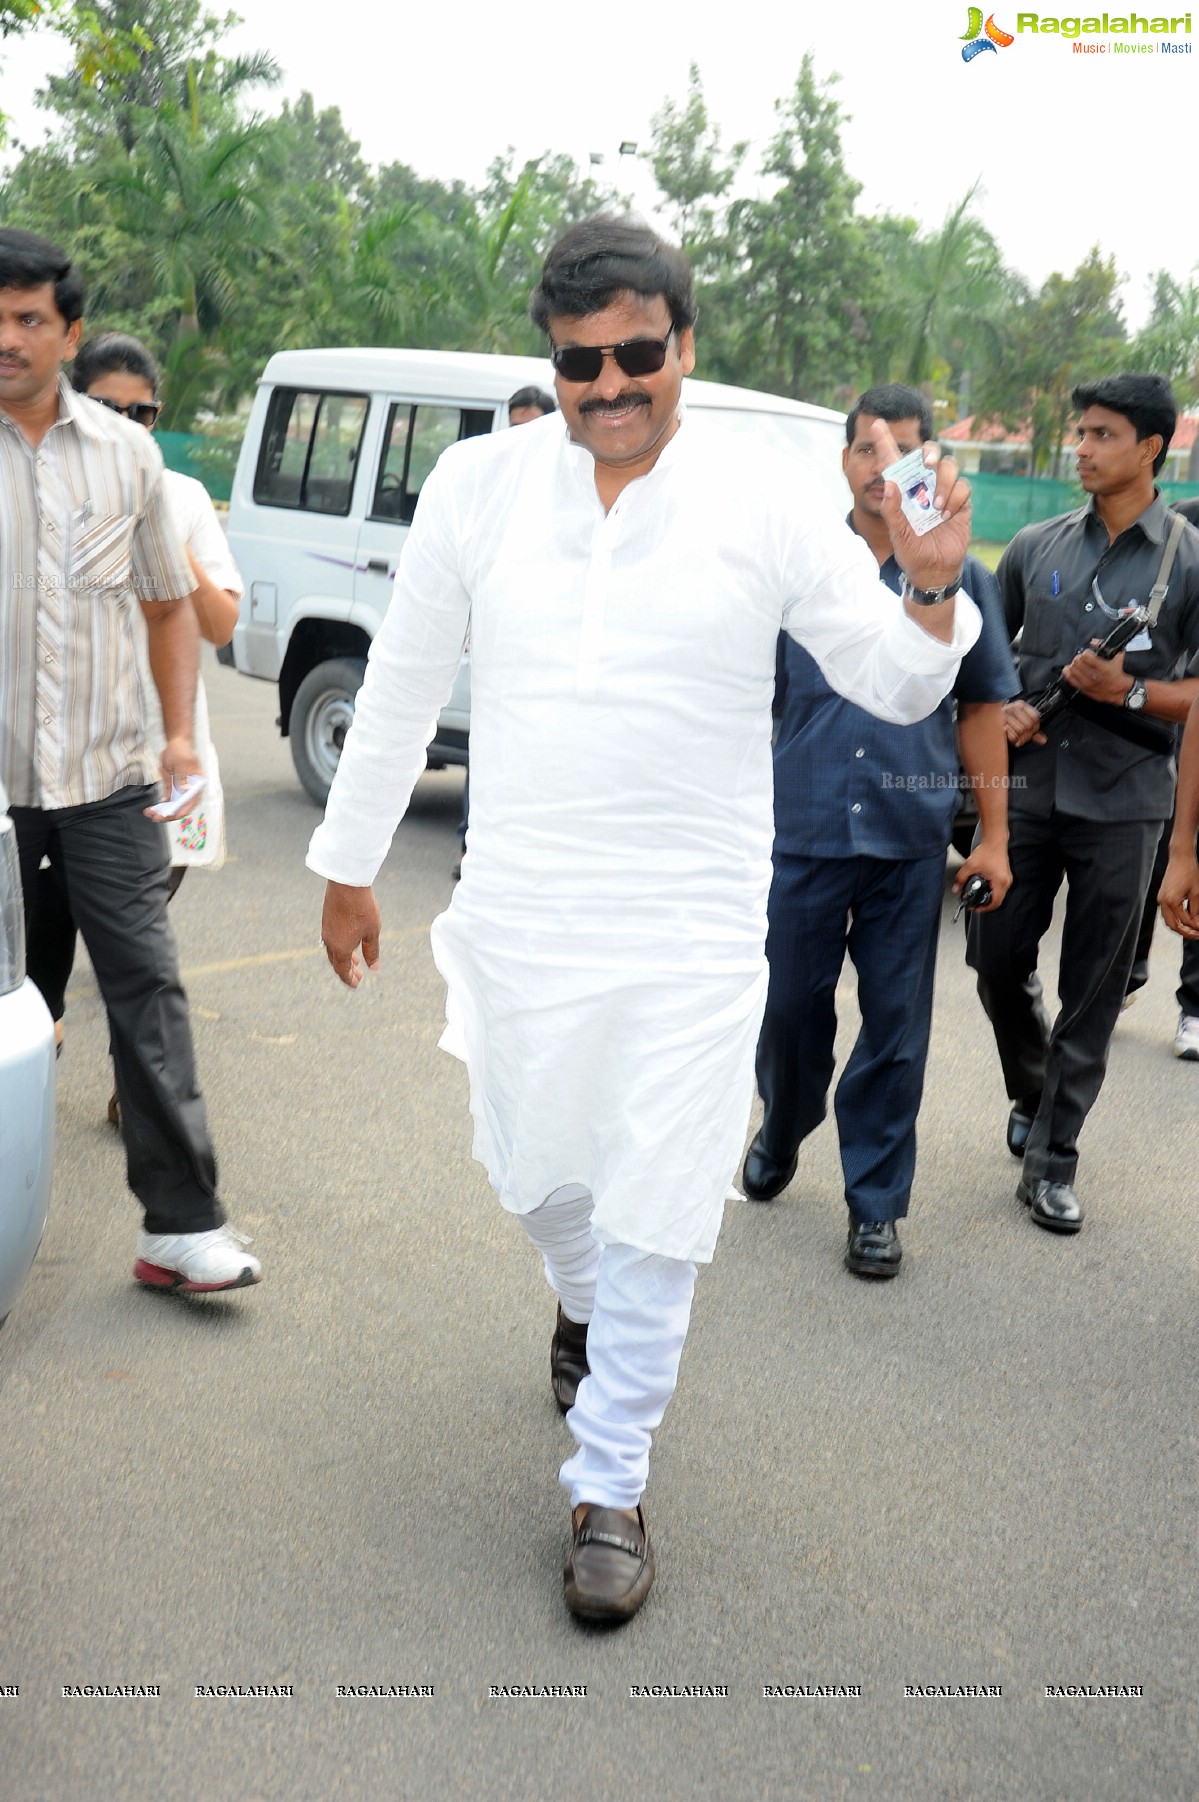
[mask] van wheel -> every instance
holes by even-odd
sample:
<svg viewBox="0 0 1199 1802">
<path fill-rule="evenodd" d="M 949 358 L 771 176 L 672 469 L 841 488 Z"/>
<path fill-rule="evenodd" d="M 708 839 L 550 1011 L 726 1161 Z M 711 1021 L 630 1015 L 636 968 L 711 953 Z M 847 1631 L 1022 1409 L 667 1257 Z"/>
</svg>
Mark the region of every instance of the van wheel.
<svg viewBox="0 0 1199 1802">
<path fill-rule="evenodd" d="M 353 719 L 355 697 L 365 675 L 365 659 L 339 658 L 323 662 L 312 669 L 298 687 L 289 717 L 289 735 L 294 765 L 304 789 L 320 807 L 325 805 L 349 727 Z"/>
</svg>

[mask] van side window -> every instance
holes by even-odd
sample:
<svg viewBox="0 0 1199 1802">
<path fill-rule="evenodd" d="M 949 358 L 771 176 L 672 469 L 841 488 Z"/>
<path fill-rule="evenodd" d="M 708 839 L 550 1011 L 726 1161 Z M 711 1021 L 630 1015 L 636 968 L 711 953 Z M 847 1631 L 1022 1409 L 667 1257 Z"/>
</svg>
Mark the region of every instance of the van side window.
<svg viewBox="0 0 1199 1802">
<path fill-rule="evenodd" d="M 389 414 L 383 452 L 377 476 L 370 517 L 408 524 L 412 521 L 423 484 L 444 449 L 461 438 L 492 430 L 493 413 L 431 404 L 392 403 Z"/>
<path fill-rule="evenodd" d="M 287 388 L 276 388 L 270 401 L 254 483 L 254 498 L 259 504 L 343 516 L 349 513 L 359 450 L 369 407 L 368 396 L 335 392 L 308 392 Z"/>
</svg>

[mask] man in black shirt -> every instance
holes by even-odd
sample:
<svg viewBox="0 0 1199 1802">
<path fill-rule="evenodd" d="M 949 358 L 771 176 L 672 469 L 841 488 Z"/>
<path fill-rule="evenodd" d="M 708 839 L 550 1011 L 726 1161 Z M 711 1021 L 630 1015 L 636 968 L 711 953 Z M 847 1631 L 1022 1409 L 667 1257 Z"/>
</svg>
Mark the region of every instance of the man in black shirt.
<svg viewBox="0 0 1199 1802">
<path fill-rule="evenodd" d="M 1076 1233 L 1084 1216 L 1074 1191 L 1079 1131 L 1102 1085 L 1111 1036 L 1123 1001 L 1156 844 L 1174 802 L 1173 724 L 1185 718 L 1199 682 L 1183 673 L 1199 644 L 1199 533 L 1182 527 L 1159 616 L 1109 662 L 1093 650 L 1130 606 L 1147 604 L 1163 563 L 1173 518 L 1153 485 L 1177 423 L 1172 391 L 1161 377 L 1125 374 L 1079 386 L 1071 397 L 1079 410 L 1078 474 L 1088 505 L 1018 532 L 998 566 L 1009 632 L 1020 635 L 1018 666 L 1026 697 L 1037 694 L 1060 673 L 1077 693 L 1073 704 L 1044 725 L 1026 698 L 1006 708 L 1012 762 L 1009 821 L 1013 885 L 1003 909 L 968 922 L 967 958 L 995 1033 L 1011 1107 L 1007 1143 L 1026 1166 L 1017 1194 L 1040 1227 Z M 1069 886 L 1059 978 L 1060 1012 L 1051 1030 L 1035 965 L 1063 877 Z"/>
</svg>

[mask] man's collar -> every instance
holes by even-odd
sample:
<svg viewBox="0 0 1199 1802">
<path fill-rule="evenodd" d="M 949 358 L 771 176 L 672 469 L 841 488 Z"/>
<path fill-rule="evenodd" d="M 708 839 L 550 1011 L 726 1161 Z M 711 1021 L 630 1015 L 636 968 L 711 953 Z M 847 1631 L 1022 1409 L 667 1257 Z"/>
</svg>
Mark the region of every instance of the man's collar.
<svg viewBox="0 0 1199 1802">
<path fill-rule="evenodd" d="M 59 423 L 70 421 L 87 436 L 98 439 L 103 436 L 99 414 L 100 410 L 97 404 L 73 389 L 64 372 L 60 372 L 58 383 Z"/>
<path fill-rule="evenodd" d="M 1169 510 L 1159 490 L 1155 487 L 1153 500 L 1125 531 L 1139 525 L 1146 538 L 1156 545 L 1164 542 L 1169 523 L 1167 516 Z M 1092 518 L 1106 534 L 1107 529 L 1098 512 L 1095 495 L 1091 495 L 1078 514 L 1079 519 Z"/>
</svg>

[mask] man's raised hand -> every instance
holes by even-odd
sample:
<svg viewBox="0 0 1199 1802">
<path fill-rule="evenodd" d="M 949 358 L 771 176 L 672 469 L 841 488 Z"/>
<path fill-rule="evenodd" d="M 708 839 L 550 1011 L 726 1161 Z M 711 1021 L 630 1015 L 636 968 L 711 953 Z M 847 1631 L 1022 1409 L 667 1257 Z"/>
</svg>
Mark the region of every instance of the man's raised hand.
<svg viewBox="0 0 1199 1802">
<path fill-rule="evenodd" d="M 885 483 L 882 511 L 890 535 L 896 559 L 914 587 L 931 591 L 941 588 L 959 579 L 969 548 L 971 533 L 970 489 L 967 483 L 959 477 L 953 459 L 941 456 L 939 445 L 931 442 L 924 445 L 926 465 L 937 482 L 933 505 L 945 516 L 940 524 L 921 536 L 915 533 L 902 512 L 899 490 L 894 482 Z M 900 460 L 900 452 L 886 422 L 876 419 L 870 428 L 884 470 Z"/>
</svg>

